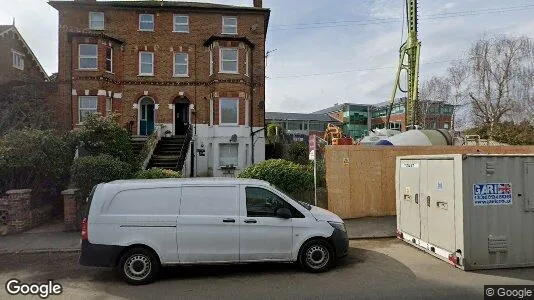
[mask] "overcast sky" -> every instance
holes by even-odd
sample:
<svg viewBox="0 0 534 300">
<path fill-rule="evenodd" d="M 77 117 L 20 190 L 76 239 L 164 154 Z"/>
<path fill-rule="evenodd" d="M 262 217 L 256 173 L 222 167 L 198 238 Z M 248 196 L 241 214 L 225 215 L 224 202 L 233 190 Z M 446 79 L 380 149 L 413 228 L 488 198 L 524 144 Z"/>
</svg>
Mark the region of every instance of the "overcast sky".
<svg viewBox="0 0 534 300">
<path fill-rule="evenodd" d="M 311 112 L 338 103 L 348 102 L 365 103 L 375 103 L 389 100 L 393 83 L 401 38 L 403 7 L 404 0 L 264 0 L 263 6 L 271 9 L 271 16 L 267 38 L 267 50 L 272 51 L 268 58 L 266 103 L 268 111 L 299 112 Z M 513 36 L 534 36 L 534 0 L 459 0 L 453 1 L 419 0 L 419 37 L 422 43 L 421 64 L 421 81 L 436 75 L 442 75 L 451 61 L 461 57 L 473 41 L 492 34 L 505 34 Z M 10 24 L 15 16 L 17 27 L 49 74 L 57 71 L 57 12 L 43 0 L 0 0 L 0 24 Z M 252 6 L 252 0 L 235 0 L 219 1 L 211 0 L 216 3 Z"/>
</svg>

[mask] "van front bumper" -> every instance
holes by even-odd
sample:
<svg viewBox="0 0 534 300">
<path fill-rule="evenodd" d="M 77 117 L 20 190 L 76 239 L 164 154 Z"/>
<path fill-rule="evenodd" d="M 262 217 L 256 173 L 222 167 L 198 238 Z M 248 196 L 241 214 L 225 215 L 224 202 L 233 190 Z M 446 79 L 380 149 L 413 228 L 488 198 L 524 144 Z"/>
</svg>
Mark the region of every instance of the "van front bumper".
<svg viewBox="0 0 534 300">
<path fill-rule="evenodd" d="M 121 252 L 126 247 L 122 246 L 113 245 L 93 244 L 86 240 L 82 240 L 81 247 L 81 255 L 80 253 L 79 263 L 84 266 L 107 267 L 115 267 L 117 261 Z"/>
<path fill-rule="evenodd" d="M 334 231 L 332 234 L 330 238 L 335 250 L 336 256 L 338 258 L 344 257 L 348 255 L 349 241 L 348 236 L 346 231 L 343 231 L 338 229 L 334 229 Z"/>
</svg>

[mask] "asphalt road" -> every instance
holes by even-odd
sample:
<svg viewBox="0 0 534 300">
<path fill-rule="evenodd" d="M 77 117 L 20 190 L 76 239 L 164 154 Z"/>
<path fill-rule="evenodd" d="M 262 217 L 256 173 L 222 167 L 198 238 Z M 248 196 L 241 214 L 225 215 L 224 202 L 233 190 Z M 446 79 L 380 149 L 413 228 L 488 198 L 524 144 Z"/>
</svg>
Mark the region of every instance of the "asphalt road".
<svg viewBox="0 0 534 300">
<path fill-rule="evenodd" d="M 130 286 L 122 282 L 113 270 L 83 267 L 77 264 L 78 255 L 74 253 L 57 253 L 6 255 L 0 255 L 0 281 L 3 285 L 9 278 L 17 278 L 25 282 L 45 282 L 50 278 L 63 285 L 63 294 L 49 299 L 164 299 L 168 298 L 181 299 L 327 299 L 379 298 L 384 299 L 483 299 L 483 284 L 534 284 L 534 269 L 530 268 L 473 272 L 466 272 L 453 268 L 448 264 L 394 239 L 351 241 L 350 255 L 329 272 L 320 274 L 311 274 L 303 272 L 292 264 L 263 264 L 228 266 L 180 267 L 164 269 L 158 281 L 152 284 L 143 286 Z M 5 299 L 8 295 L 3 287 L 0 290 L 0 299 Z"/>
</svg>

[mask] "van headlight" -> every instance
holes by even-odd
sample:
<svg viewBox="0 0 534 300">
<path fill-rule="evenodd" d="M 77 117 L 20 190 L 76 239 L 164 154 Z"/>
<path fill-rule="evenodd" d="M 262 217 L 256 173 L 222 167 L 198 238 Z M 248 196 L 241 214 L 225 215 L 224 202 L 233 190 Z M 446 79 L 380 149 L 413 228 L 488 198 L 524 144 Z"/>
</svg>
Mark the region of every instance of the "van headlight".
<svg viewBox="0 0 534 300">
<path fill-rule="evenodd" d="M 346 229 L 344 223 L 340 222 L 342 223 L 338 222 L 328 221 L 329 224 L 334 228 L 340 230 L 344 232 L 346 232 Z"/>
</svg>

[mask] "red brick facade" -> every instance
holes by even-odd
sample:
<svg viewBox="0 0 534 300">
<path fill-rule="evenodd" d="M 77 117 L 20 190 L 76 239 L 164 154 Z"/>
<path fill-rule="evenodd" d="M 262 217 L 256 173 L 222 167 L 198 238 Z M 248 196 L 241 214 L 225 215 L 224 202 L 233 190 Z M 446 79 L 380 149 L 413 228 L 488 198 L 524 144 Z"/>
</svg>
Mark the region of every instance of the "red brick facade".
<svg viewBox="0 0 534 300">
<path fill-rule="evenodd" d="M 78 96 L 98 96 L 98 113 L 106 114 L 106 97 L 113 98 L 113 111 L 119 114 L 121 124 L 137 123 L 139 113 L 137 105 L 141 97 L 150 96 L 156 104 L 155 123 L 173 124 L 174 115 L 171 107 L 179 98 L 195 106 L 191 114 L 191 123 L 208 124 L 211 118 L 216 126 L 219 122 L 219 97 L 234 97 L 239 99 L 239 125 L 250 125 L 250 117 L 244 116 L 247 111 L 253 110 L 253 127 L 262 127 L 264 122 L 265 76 L 264 66 L 266 25 L 270 11 L 260 8 L 228 8 L 184 6 L 180 7 L 149 5 L 157 1 L 147 1 L 148 5 L 137 7 L 133 5 L 112 5 L 89 1 L 62 2 L 53 0 L 50 4 L 59 11 L 59 72 L 58 77 L 60 110 L 66 126 L 74 127 L 78 125 Z M 98 69 L 89 71 L 79 69 L 79 44 L 98 44 Z M 238 48 L 238 74 L 219 73 L 219 51 L 221 47 Z M 188 77 L 173 77 L 174 53 L 188 53 Z M 141 51 L 153 52 L 153 76 L 139 76 L 139 55 Z M 173 14 L 187 15 L 189 19 L 189 33 L 173 33 Z M 223 15 L 237 17 L 237 35 L 221 35 Z M 104 30 L 89 30 L 89 12 L 104 12 Z M 140 13 L 154 15 L 154 30 L 147 32 L 138 30 Z M 113 73 L 106 72 L 106 51 L 108 47 L 113 49 Z M 246 52 L 250 50 L 248 77 L 245 68 Z M 210 50 L 213 55 L 213 75 L 210 75 Z M 213 110 L 209 109 L 213 100 Z M 134 125 L 133 134 L 138 129 Z M 252 100 L 252 106 L 247 106 Z"/>
</svg>

